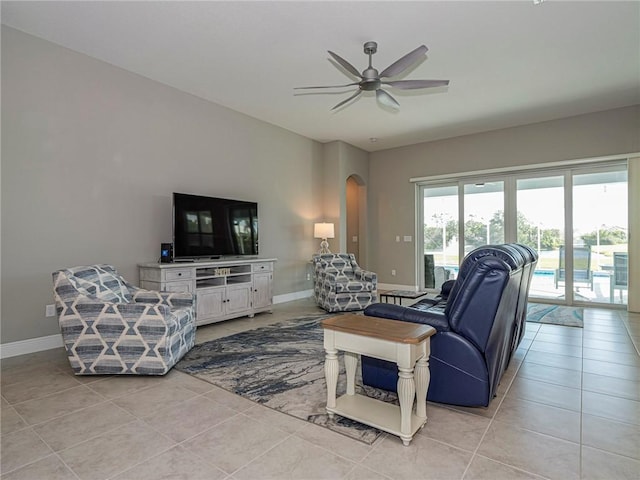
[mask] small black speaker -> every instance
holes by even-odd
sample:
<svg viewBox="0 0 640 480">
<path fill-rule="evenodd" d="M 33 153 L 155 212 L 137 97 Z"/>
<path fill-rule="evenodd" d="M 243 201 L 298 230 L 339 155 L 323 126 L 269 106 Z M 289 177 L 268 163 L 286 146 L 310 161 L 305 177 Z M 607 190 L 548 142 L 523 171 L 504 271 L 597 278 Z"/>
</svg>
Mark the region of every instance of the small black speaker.
<svg viewBox="0 0 640 480">
<path fill-rule="evenodd" d="M 173 262 L 173 244 L 171 243 L 162 243 L 161 246 L 161 251 L 160 262 L 163 263 L 169 263 Z"/>
</svg>

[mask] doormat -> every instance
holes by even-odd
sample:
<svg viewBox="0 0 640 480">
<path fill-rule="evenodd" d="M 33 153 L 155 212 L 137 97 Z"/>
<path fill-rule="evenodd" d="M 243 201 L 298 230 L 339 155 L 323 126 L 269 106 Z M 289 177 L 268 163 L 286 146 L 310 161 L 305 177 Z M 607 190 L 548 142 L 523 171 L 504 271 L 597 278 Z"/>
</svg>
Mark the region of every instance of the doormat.
<svg viewBox="0 0 640 480">
<path fill-rule="evenodd" d="M 533 303 L 529 303 L 527 309 L 527 317 L 525 321 L 537 323 L 550 324 L 583 328 L 583 323 L 584 309 L 580 307 L 574 307 Z"/>
</svg>

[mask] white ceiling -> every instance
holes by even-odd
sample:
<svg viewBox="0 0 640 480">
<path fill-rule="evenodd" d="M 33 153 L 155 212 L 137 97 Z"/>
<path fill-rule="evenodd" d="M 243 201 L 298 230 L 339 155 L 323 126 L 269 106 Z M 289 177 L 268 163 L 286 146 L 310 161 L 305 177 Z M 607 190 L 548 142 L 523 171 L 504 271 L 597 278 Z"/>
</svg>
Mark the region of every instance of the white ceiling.
<svg viewBox="0 0 640 480">
<path fill-rule="evenodd" d="M 131 2 L 46 2 L 2 1 L 2 23 L 321 142 L 340 140 L 370 151 L 626 106 L 640 103 L 640 2 L 581 1 L 548 0 L 537 6 L 530 0 L 489 2 L 420 1 L 294 2 L 215 2 L 153 1 Z M 350 93 L 293 96 L 295 86 L 347 84 L 353 80 L 328 59 L 327 49 L 334 51 L 361 70 L 368 66 L 362 43 L 372 40 L 379 43 L 372 65 L 380 70 L 423 43 L 430 49 L 426 59 L 401 78 L 410 79 L 450 79 L 450 86 L 410 92 L 388 89 L 402 106 L 397 114 L 378 106 L 371 92 L 360 96 L 353 104 L 332 113 L 330 109 Z"/>
</svg>

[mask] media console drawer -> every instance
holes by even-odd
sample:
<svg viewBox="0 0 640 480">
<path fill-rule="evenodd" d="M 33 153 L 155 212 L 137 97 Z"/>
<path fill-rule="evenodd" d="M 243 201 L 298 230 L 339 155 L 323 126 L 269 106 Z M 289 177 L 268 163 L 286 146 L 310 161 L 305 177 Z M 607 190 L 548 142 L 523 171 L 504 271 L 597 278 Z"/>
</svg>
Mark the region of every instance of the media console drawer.
<svg viewBox="0 0 640 480">
<path fill-rule="evenodd" d="M 193 269 L 176 269 L 172 270 L 166 270 L 165 281 L 171 281 L 184 280 L 193 278 Z"/>
</svg>

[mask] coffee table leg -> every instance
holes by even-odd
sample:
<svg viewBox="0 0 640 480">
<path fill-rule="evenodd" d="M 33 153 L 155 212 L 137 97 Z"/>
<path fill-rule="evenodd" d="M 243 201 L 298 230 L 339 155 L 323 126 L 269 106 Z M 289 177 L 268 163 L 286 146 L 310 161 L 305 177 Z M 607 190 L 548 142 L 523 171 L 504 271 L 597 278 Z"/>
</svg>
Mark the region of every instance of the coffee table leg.
<svg viewBox="0 0 640 480">
<path fill-rule="evenodd" d="M 326 353 L 324 369 L 325 371 L 325 377 L 327 388 L 327 408 L 336 408 L 336 390 L 339 371 L 338 352 L 335 348 L 326 348 Z M 333 418 L 334 414 L 328 411 L 329 418 Z"/>
<path fill-rule="evenodd" d="M 401 421 L 400 436 L 405 446 L 408 446 L 412 438 L 411 431 L 411 419 L 413 404 L 415 398 L 416 390 L 413 371 L 413 368 L 405 368 L 399 366 L 399 375 L 397 387 L 398 398 L 400 405 Z"/>
<path fill-rule="evenodd" d="M 356 370 L 358 362 L 358 354 L 353 353 L 344 351 L 344 357 L 345 367 L 347 380 L 346 395 L 355 395 L 355 380 Z"/>
<path fill-rule="evenodd" d="M 426 419 L 426 397 L 430 381 L 430 372 L 427 354 L 417 361 L 414 373 L 415 377 L 416 393 L 416 416 Z"/>
</svg>

